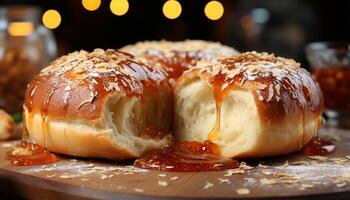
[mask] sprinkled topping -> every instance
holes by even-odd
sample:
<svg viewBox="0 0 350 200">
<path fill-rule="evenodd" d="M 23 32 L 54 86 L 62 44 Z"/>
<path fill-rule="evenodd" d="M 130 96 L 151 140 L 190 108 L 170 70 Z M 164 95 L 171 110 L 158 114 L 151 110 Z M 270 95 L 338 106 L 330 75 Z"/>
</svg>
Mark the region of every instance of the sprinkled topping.
<svg viewBox="0 0 350 200">
<path fill-rule="evenodd" d="M 272 184 L 276 184 L 280 181 L 277 179 L 273 179 L 263 178 L 259 180 L 261 184 L 265 185 L 268 184 L 268 185 Z"/>
<path fill-rule="evenodd" d="M 141 193 L 144 192 L 144 189 L 138 188 L 134 188 L 134 191 L 137 192 Z"/>
<path fill-rule="evenodd" d="M 157 90 L 159 85 L 165 80 L 165 75 L 161 72 L 154 69 L 138 60 L 129 54 L 110 49 L 106 50 L 96 49 L 91 52 L 84 51 L 74 52 L 57 59 L 40 72 L 28 86 L 25 104 L 29 111 L 33 106 L 33 102 L 37 103 L 35 107 L 40 107 L 42 114 L 46 114 L 51 98 L 56 102 L 61 102 L 63 106 L 55 109 L 66 112 L 73 98 L 75 108 L 80 109 L 88 107 L 90 108 L 97 97 L 103 98 L 109 94 L 115 92 L 120 92 L 119 94 L 123 96 L 131 96 L 142 97 L 146 88 L 151 88 Z M 43 98 L 37 96 L 39 95 L 43 96 Z"/>
<path fill-rule="evenodd" d="M 207 181 L 203 188 L 204 189 L 208 189 L 214 186 L 214 184 L 208 181 Z"/>
<path fill-rule="evenodd" d="M 236 168 L 238 169 L 232 169 L 226 170 L 225 174 L 223 175 L 227 177 L 228 176 L 232 176 L 234 174 L 243 174 L 246 172 L 242 169 Z"/>
<path fill-rule="evenodd" d="M 232 48 L 221 44 L 217 42 L 210 42 L 199 40 L 189 40 L 173 42 L 169 41 L 161 40 L 163 41 L 151 41 L 139 42 L 135 44 L 126 46 L 121 49 L 123 51 L 129 52 L 134 55 L 140 55 L 146 53 L 152 55 L 163 55 L 166 57 L 170 57 L 174 56 L 174 52 L 188 52 L 191 54 L 195 54 L 196 51 L 200 57 L 205 58 L 209 57 L 213 58 L 218 56 L 216 55 L 226 55 L 237 54 L 238 52 Z"/>
<path fill-rule="evenodd" d="M 240 188 L 236 190 L 237 194 L 241 195 L 245 195 L 250 194 L 250 190 L 247 188 Z"/>
<path fill-rule="evenodd" d="M 305 106 L 311 104 L 312 110 L 316 110 L 320 108 L 321 103 L 320 90 L 315 82 L 312 78 L 309 72 L 302 68 L 300 68 L 300 64 L 291 59 L 276 57 L 272 54 L 252 52 L 248 52 L 235 56 L 230 56 L 222 57 L 217 60 L 211 61 L 199 61 L 196 66 L 186 71 L 185 73 L 198 73 L 204 76 L 212 86 L 218 88 L 223 94 L 234 86 L 244 88 L 247 83 L 251 83 L 256 84 L 255 90 L 255 94 L 258 100 L 262 102 L 278 102 L 283 98 L 283 94 L 287 94 L 290 98 L 295 100 L 301 106 Z"/>
<path fill-rule="evenodd" d="M 172 177 L 169 179 L 172 181 L 178 180 L 180 178 L 176 176 Z"/>
<path fill-rule="evenodd" d="M 60 175 L 59 178 L 66 179 L 70 179 L 76 177 L 73 175 Z"/>
<path fill-rule="evenodd" d="M 146 81 L 151 80 L 155 82 L 158 82 L 164 79 L 163 74 L 154 70 L 148 66 L 136 60 L 133 56 L 110 49 L 105 51 L 101 49 L 96 49 L 90 53 L 85 51 L 73 52 L 56 60 L 40 72 L 40 76 L 45 76 L 54 75 L 73 82 L 78 81 L 78 84 L 83 84 L 86 80 L 91 90 L 91 96 L 94 97 L 96 92 L 93 89 L 96 85 L 101 84 L 106 91 L 113 90 L 120 91 L 122 88 L 132 90 L 130 91 L 138 94 L 142 92 L 142 86 L 141 81 Z M 72 88 L 71 85 L 67 84 L 64 90 L 69 92 Z"/>
<path fill-rule="evenodd" d="M 158 183 L 159 186 L 163 186 L 164 187 L 168 186 L 168 182 L 159 180 Z"/>
<path fill-rule="evenodd" d="M 219 178 L 218 177 L 219 183 L 227 183 L 228 184 L 232 182 L 228 179 L 220 178 Z"/>
</svg>

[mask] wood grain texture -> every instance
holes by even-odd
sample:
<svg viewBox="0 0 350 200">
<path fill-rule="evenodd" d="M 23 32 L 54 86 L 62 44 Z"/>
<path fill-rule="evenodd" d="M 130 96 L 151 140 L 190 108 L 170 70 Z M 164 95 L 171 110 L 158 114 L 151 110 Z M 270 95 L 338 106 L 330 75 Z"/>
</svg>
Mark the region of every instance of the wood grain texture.
<svg viewBox="0 0 350 200">
<path fill-rule="evenodd" d="M 4 195 L 36 199 L 98 199 L 171 199 L 175 198 L 184 199 L 209 198 L 238 199 L 246 198 L 251 199 L 268 199 L 275 198 L 304 199 L 308 198 L 323 199 L 341 199 L 350 198 L 350 131 L 323 127 L 320 132 L 321 137 L 335 140 L 337 148 L 335 153 L 326 157 L 315 157 L 311 158 L 296 154 L 289 155 L 261 160 L 250 160 L 246 161 L 250 167 L 243 166 L 239 169 L 214 172 L 183 173 L 150 171 L 136 168 L 129 163 L 120 163 L 101 160 L 87 160 L 61 156 L 61 160 L 57 163 L 39 166 L 21 167 L 10 166 L 5 154 L 17 141 L 0 142 L 0 192 Z M 245 191 L 249 190 L 249 194 L 240 194 L 236 191 L 242 187 Z"/>
</svg>

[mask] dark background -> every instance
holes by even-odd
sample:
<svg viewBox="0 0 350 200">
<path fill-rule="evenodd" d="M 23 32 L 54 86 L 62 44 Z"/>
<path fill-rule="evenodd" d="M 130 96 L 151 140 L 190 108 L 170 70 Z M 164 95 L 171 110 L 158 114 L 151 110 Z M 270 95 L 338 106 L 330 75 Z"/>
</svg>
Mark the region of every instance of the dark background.
<svg viewBox="0 0 350 200">
<path fill-rule="evenodd" d="M 98 10 L 91 12 L 84 9 L 80 0 L 35 0 L 31 1 L 7 0 L 1 0 L 0 5 L 9 5 L 18 4 L 37 5 L 41 7 L 43 11 L 49 9 L 56 9 L 61 13 L 62 19 L 61 25 L 54 32 L 58 45 L 60 55 L 75 50 L 83 49 L 90 50 L 97 47 L 106 48 L 118 48 L 124 45 L 144 40 L 153 40 L 166 39 L 170 40 L 199 39 L 218 41 L 236 48 L 241 51 L 253 50 L 273 52 L 278 55 L 293 58 L 305 64 L 304 48 L 306 43 L 323 40 L 350 41 L 350 1 L 291 0 L 218 0 L 224 4 L 225 11 L 223 17 L 216 21 L 208 20 L 204 14 L 204 7 L 208 0 L 178 0 L 182 6 L 182 13 L 179 18 L 172 20 L 166 19 L 162 12 L 162 6 L 166 0 L 129 0 L 130 8 L 125 16 L 117 16 L 111 13 L 109 6 L 110 0 L 102 0 L 102 4 Z M 263 8 L 269 14 L 265 22 L 261 22 L 261 15 L 254 16 L 255 8 Z"/>
</svg>

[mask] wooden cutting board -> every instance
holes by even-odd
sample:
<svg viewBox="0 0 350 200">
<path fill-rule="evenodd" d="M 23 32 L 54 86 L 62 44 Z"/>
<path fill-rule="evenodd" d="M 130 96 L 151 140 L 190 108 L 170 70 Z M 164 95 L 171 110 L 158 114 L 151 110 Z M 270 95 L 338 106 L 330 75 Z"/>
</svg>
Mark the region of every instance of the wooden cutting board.
<svg viewBox="0 0 350 200">
<path fill-rule="evenodd" d="M 334 140 L 337 148 L 335 153 L 326 157 L 308 157 L 296 154 L 261 160 L 249 160 L 238 169 L 213 172 L 199 172 L 195 173 L 189 172 L 184 173 L 151 171 L 139 169 L 132 166 L 132 162 L 128 163 L 122 163 L 99 160 L 89 160 L 70 157 L 63 157 L 58 163 L 39 166 L 21 167 L 10 166 L 5 154 L 17 141 L 0 142 L 0 193 L 12 196 L 18 196 L 26 198 L 45 199 L 85 199 L 89 198 L 120 199 L 168 199 L 179 198 L 184 199 L 207 198 L 223 198 L 238 199 L 245 198 L 252 199 L 256 198 L 264 199 L 289 197 L 291 199 L 300 199 L 311 198 L 320 199 L 324 198 L 341 199 L 350 198 L 350 130 L 344 130 L 324 127 L 320 131 L 321 137 Z"/>
</svg>

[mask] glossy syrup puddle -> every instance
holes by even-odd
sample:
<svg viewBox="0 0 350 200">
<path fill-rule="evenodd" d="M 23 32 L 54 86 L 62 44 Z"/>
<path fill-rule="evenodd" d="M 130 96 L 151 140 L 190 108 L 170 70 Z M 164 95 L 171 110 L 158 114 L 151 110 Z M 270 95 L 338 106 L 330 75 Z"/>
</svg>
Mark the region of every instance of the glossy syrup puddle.
<svg viewBox="0 0 350 200">
<path fill-rule="evenodd" d="M 328 155 L 334 153 L 334 152 L 336 148 L 335 144 L 329 141 L 325 140 L 324 140 L 318 137 L 313 137 L 310 142 L 303 147 L 300 151 L 303 155 L 310 156 L 323 156 Z"/>
<path fill-rule="evenodd" d="M 20 144 L 16 145 L 16 147 L 11 150 L 7 152 L 7 157 L 9 160 L 11 165 L 16 166 L 26 166 L 39 165 L 57 162 L 58 160 L 57 156 L 54 154 L 49 152 L 49 150 L 39 145 L 28 142 L 27 141 L 27 136 L 28 134 L 26 130 L 25 123 L 23 123 L 22 130 L 22 141 Z M 25 120 L 25 118 L 22 119 Z"/>
<path fill-rule="evenodd" d="M 160 150 L 156 150 L 145 154 L 139 158 L 135 160 L 134 165 L 140 168 L 163 171 L 182 172 L 205 171 L 216 171 L 220 170 L 236 168 L 239 166 L 239 162 L 225 157 L 219 156 L 219 149 L 217 145 L 209 141 L 203 142 L 178 142 L 172 145 Z"/>
</svg>

